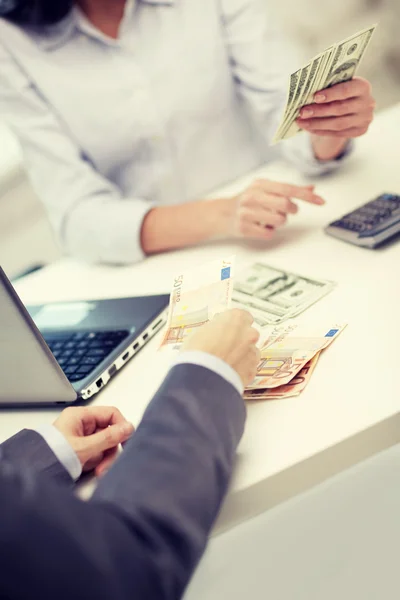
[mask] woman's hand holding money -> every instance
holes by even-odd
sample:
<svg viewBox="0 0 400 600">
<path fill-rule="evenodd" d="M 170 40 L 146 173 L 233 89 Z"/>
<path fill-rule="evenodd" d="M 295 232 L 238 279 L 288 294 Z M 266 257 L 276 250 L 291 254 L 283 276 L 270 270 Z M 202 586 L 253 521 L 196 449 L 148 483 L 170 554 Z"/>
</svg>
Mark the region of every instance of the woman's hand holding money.
<svg viewBox="0 0 400 600">
<path fill-rule="evenodd" d="M 349 139 L 361 136 L 366 133 L 373 119 L 375 105 L 370 83 L 365 79 L 356 77 L 351 80 L 317 92 L 314 97 L 314 103 L 301 108 L 299 119 L 295 120 L 299 127 L 311 133 L 315 155 L 321 160 L 328 160 L 333 159 L 343 152 Z"/>
</svg>

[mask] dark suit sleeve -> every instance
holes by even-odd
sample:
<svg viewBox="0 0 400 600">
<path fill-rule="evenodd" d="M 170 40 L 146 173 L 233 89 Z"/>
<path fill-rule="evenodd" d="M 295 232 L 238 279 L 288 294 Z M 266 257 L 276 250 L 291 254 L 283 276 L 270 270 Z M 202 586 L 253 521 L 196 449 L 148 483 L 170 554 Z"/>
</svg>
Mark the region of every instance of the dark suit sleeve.
<svg viewBox="0 0 400 600">
<path fill-rule="evenodd" d="M 14 467 L 20 467 L 29 469 L 36 473 L 41 473 L 52 479 L 58 483 L 62 483 L 73 487 L 74 481 L 64 467 L 59 461 L 42 436 L 32 430 L 24 429 L 0 445 L 0 458 L 13 464 Z"/>
<path fill-rule="evenodd" d="M 0 463 L 0 596 L 11 600 L 32 598 L 65 600 L 95 598 L 99 600 L 176 600 L 181 597 L 189 579 L 204 549 L 208 535 L 225 495 L 233 465 L 236 448 L 243 431 L 245 412 L 243 401 L 233 386 L 214 373 L 201 367 L 183 364 L 174 367 L 150 404 L 139 427 L 121 457 L 100 483 L 91 500 L 86 504 L 45 478 L 35 478 L 30 471 L 17 470 L 6 461 Z"/>
</svg>

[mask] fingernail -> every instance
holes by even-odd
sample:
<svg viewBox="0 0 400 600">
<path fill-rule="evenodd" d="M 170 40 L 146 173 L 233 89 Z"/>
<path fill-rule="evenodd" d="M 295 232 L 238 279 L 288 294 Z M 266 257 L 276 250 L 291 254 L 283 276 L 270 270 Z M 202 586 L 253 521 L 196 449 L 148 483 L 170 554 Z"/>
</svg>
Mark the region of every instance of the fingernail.
<svg viewBox="0 0 400 600">
<path fill-rule="evenodd" d="M 315 198 L 317 203 L 321 205 L 325 204 L 325 200 L 323 198 L 316 196 Z"/>
<path fill-rule="evenodd" d="M 121 425 L 121 433 L 124 435 L 130 435 L 133 433 L 134 427 L 132 423 L 126 422 Z"/>
<path fill-rule="evenodd" d="M 302 111 L 300 116 L 305 119 L 311 117 L 314 113 L 314 111 L 310 109 L 306 109 Z"/>
<path fill-rule="evenodd" d="M 315 94 L 314 100 L 317 102 L 324 102 L 326 99 L 326 95 L 324 94 L 317 94 L 316 96 Z"/>
</svg>

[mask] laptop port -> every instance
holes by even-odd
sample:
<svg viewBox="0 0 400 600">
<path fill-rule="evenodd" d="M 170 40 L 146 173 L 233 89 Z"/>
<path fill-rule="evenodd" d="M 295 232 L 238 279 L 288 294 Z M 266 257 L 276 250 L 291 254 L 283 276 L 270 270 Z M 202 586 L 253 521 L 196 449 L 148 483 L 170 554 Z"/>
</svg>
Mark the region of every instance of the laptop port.
<svg viewBox="0 0 400 600">
<path fill-rule="evenodd" d="M 116 364 L 112 365 L 108 371 L 109 376 L 111 377 L 116 373 L 117 369 L 116 365 L 114 365 Z"/>
<path fill-rule="evenodd" d="M 102 378 L 101 378 L 97 380 L 96 383 L 97 388 L 100 389 L 102 387 L 103 383 L 103 382 Z"/>
<path fill-rule="evenodd" d="M 134 344 L 133 349 L 135 351 L 138 349 L 140 344 L 138 343 L 140 342 L 138 342 Z"/>
<path fill-rule="evenodd" d="M 149 336 L 149 334 L 147 333 L 143 335 L 143 341 L 145 341 Z"/>
<path fill-rule="evenodd" d="M 125 353 L 122 357 L 123 362 L 124 361 L 128 359 L 127 358 L 129 357 L 129 351 Z"/>
<path fill-rule="evenodd" d="M 163 321 L 163 319 L 160 319 L 152 328 L 154 331 Z"/>
</svg>

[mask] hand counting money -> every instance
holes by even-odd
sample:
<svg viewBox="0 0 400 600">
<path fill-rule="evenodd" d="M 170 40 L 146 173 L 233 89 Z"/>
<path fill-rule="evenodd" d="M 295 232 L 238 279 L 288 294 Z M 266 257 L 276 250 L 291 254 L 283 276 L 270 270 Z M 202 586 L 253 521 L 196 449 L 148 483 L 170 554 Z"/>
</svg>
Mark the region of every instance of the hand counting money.
<svg viewBox="0 0 400 600">
<path fill-rule="evenodd" d="M 354 77 L 377 25 L 374 25 L 328 48 L 323 52 L 315 57 L 312 61 L 298 70 L 290 76 L 285 110 L 280 124 L 272 141 L 274 143 L 291 137 L 301 131 L 296 122 L 302 107 L 313 102 L 313 97 L 316 92 L 330 87 L 338 83 L 348 81 Z"/>
<path fill-rule="evenodd" d="M 324 325 L 302 325 L 292 320 L 284 324 L 274 324 L 299 312 L 329 291 L 333 286 L 332 282 L 307 279 L 257 263 L 251 266 L 239 279 L 235 286 L 248 296 L 248 301 L 243 304 L 243 308 L 248 308 L 250 298 L 258 294 L 260 302 L 265 304 L 260 312 L 264 317 L 258 321 L 273 323 L 263 327 L 259 343 L 261 350 L 261 357 L 256 376 L 252 383 L 246 388 L 245 399 L 262 399 L 283 398 L 298 395 L 307 384 L 315 367 L 320 352 L 329 345 L 338 336 L 346 325 L 333 323 L 328 326 Z M 224 260 L 215 260 L 178 275 L 175 279 L 171 295 L 167 327 L 160 347 L 167 347 L 173 350 L 179 350 L 186 337 L 217 315 L 230 308 L 233 290 L 234 256 Z"/>
</svg>

